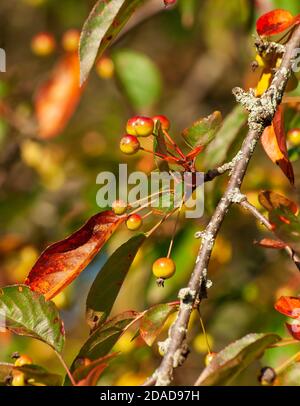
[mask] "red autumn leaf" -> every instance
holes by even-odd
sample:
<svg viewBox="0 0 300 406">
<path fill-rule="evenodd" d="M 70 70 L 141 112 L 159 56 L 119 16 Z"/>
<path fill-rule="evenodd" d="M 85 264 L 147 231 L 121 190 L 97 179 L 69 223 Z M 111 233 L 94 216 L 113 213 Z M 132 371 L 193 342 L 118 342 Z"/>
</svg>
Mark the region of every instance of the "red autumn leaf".
<svg viewBox="0 0 300 406">
<path fill-rule="evenodd" d="M 267 127 L 263 133 L 261 139 L 262 144 L 265 151 L 271 160 L 278 165 L 289 180 L 291 184 L 294 184 L 294 173 L 293 168 L 288 156 L 286 141 L 286 136 L 284 128 L 284 122 L 283 115 L 282 106 L 279 106 L 274 118 L 271 126 Z"/>
<path fill-rule="evenodd" d="M 277 311 L 287 316 L 295 319 L 299 319 L 300 317 L 300 298 L 298 297 L 292 297 L 282 296 L 277 301 L 274 306 Z"/>
<path fill-rule="evenodd" d="M 79 101 L 83 89 L 79 85 L 79 62 L 77 53 L 72 53 L 64 56 L 55 67 L 51 78 L 38 89 L 35 101 L 35 109 L 39 135 L 40 137 L 45 139 L 57 136 L 64 129 L 75 110 Z"/>
<path fill-rule="evenodd" d="M 256 244 L 264 248 L 275 249 L 284 249 L 286 246 L 286 244 L 282 241 L 265 238 L 260 241 L 256 242 Z"/>
<path fill-rule="evenodd" d="M 107 366 L 108 366 L 110 361 L 115 358 L 119 354 L 115 352 L 114 352 L 93 361 L 87 358 L 82 358 L 83 364 L 74 370 L 72 373 L 74 380 L 79 383 L 82 382 L 82 383 L 87 379 L 89 374 L 94 370 L 98 368 L 101 369 L 100 367 L 104 367 L 103 371 Z M 81 384 L 78 386 L 86 386 L 82 384 Z"/>
<path fill-rule="evenodd" d="M 97 386 L 98 381 L 101 375 L 108 365 L 106 364 L 103 364 L 99 365 L 90 371 L 86 377 L 78 382 L 77 382 L 76 386 Z"/>
<path fill-rule="evenodd" d="M 297 23 L 298 19 L 292 15 L 289 11 L 282 9 L 276 9 L 261 16 L 257 21 L 256 25 L 257 33 L 261 36 L 269 36 L 281 33 L 289 28 L 291 28 Z"/>
<path fill-rule="evenodd" d="M 46 300 L 51 299 L 73 281 L 87 266 L 99 251 L 115 230 L 125 219 L 117 216 L 111 211 L 106 211 L 97 214 L 89 219 L 85 225 L 80 229 L 67 238 L 48 247 L 41 255 L 30 272 L 25 282 L 32 290 L 44 294 Z"/>
<path fill-rule="evenodd" d="M 292 324 L 286 323 L 286 326 L 291 336 L 295 339 L 300 341 L 300 323 L 294 323 Z"/>
<path fill-rule="evenodd" d="M 186 159 L 187 158 L 191 160 L 195 158 L 203 151 L 204 147 L 205 146 L 200 146 L 195 148 L 190 152 L 190 153 L 186 155 Z"/>
<path fill-rule="evenodd" d="M 299 211 L 298 205 L 294 202 L 286 197 L 274 192 L 270 191 L 263 191 L 259 193 L 259 197 L 258 198 L 260 203 L 266 210 L 270 212 L 276 209 L 281 209 L 279 208 L 283 207 L 287 209 L 292 213 L 295 215 L 297 215 Z"/>
</svg>

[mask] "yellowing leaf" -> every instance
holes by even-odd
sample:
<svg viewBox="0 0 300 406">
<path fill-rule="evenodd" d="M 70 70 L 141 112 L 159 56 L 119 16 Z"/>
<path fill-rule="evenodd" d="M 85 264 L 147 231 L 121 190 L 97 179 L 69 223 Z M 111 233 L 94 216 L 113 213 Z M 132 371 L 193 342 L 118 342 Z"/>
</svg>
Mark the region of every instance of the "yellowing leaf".
<svg viewBox="0 0 300 406">
<path fill-rule="evenodd" d="M 265 68 L 261 76 L 258 84 L 256 88 L 256 92 L 255 93 L 256 97 L 260 97 L 269 87 L 271 83 L 272 79 L 272 73 L 269 68 Z"/>
</svg>

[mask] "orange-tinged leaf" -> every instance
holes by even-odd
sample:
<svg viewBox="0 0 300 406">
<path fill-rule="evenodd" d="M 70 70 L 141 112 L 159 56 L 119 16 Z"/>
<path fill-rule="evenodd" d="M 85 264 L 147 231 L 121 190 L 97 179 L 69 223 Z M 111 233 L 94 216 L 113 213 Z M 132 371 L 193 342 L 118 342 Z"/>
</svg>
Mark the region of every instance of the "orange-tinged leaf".
<svg viewBox="0 0 300 406">
<path fill-rule="evenodd" d="M 263 133 L 261 139 L 262 144 L 265 151 L 271 160 L 278 165 L 289 180 L 291 184 L 294 184 L 294 173 L 293 168 L 288 156 L 286 141 L 286 133 L 285 135 L 283 116 L 282 106 L 280 106 L 277 111 L 275 115 L 271 126 L 267 127 Z"/>
<path fill-rule="evenodd" d="M 275 249 L 284 249 L 286 246 L 286 244 L 282 241 L 265 238 L 260 241 L 255 243 L 258 245 L 264 248 Z"/>
<path fill-rule="evenodd" d="M 289 28 L 292 28 L 295 23 L 297 23 L 297 19 L 289 11 L 282 9 L 276 9 L 261 16 L 257 21 L 256 25 L 257 33 L 261 36 L 269 36 L 281 33 Z"/>
<path fill-rule="evenodd" d="M 186 159 L 187 158 L 191 160 L 195 158 L 203 151 L 204 147 L 205 146 L 200 146 L 195 148 L 190 152 L 190 153 L 186 155 Z"/>
<path fill-rule="evenodd" d="M 104 371 L 108 365 L 106 364 L 103 364 L 99 365 L 90 371 L 86 378 L 83 379 L 78 382 L 77 382 L 76 386 L 97 386 L 98 381 L 101 375 Z"/>
<path fill-rule="evenodd" d="M 290 335 L 295 339 L 300 341 L 300 323 L 296 323 L 298 322 L 292 324 L 286 323 L 286 326 L 288 330 Z"/>
<path fill-rule="evenodd" d="M 75 110 L 79 101 L 83 89 L 79 85 L 79 62 L 77 53 L 72 53 L 64 56 L 55 67 L 50 79 L 39 88 L 35 100 L 35 110 L 38 127 L 38 132 L 40 137 L 46 139 L 57 136 L 64 129 Z"/>
<path fill-rule="evenodd" d="M 107 355 L 98 359 L 94 361 L 92 361 L 88 359 L 82 359 L 82 363 L 84 364 L 80 366 L 73 371 L 72 374 L 75 381 L 78 382 L 78 386 L 87 386 L 83 384 L 91 372 L 99 367 L 101 369 L 100 367 L 107 367 L 110 361 L 116 357 L 119 354 L 115 352 Z M 80 381 L 82 383 L 79 385 Z M 86 385 L 89 386 L 91 385 Z"/>
<path fill-rule="evenodd" d="M 196 121 L 189 127 L 183 130 L 182 135 L 186 143 L 192 148 L 202 147 L 203 149 L 207 145 L 213 140 L 216 135 L 222 124 L 222 114 L 218 111 L 214 111 L 213 113 L 206 117 L 200 119 Z"/>
<path fill-rule="evenodd" d="M 300 298 L 298 297 L 294 297 L 282 296 L 277 301 L 274 306 L 277 311 L 287 316 L 295 319 L 299 319 L 300 317 Z"/>
<path fill-rule="evenodd" d="M 44 294 L 46 300 L 53 298 L 76 278 L 80 274 L 96 255 L 115 230 L 125 219 L 117 216 L 111 211 L 104 211 L 90 218 L 84 226 L 66 239 L 49 246 L 41 255 L 30 272 L 25 282 L 32 290 Z"/>
<path fill-rule="evenodd" d="M 140 329 L 140 333 L 142 338 L 146 343 L 147 345 L 152 346 L 152 345 L 161 332 L 166 321 L 171 314 L 177 310 L 176 304 L 172 303 L 162 304 L 156 305 L 150 308 L 144 315 L 141 322 Z"/>
<path fill-rule="evenodd" d="M 286 197 L 274 192 L 270 191 L 262 191 L 261 193 L 260 191 L 258 198 L 260 203 L 266 210 L 270 212 L 274 210 L 275 209 L 279 209 L 282 207 L 286 208 L 295 215 L 297 215 L 299 211 L 298 205 L 294 202 Z"/>
</svg>

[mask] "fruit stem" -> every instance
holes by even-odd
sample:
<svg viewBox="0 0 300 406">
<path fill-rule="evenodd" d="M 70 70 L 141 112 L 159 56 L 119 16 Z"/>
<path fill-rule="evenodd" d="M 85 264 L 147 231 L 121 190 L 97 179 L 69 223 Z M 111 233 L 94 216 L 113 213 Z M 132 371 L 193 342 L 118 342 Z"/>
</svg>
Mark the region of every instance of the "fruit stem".
<svg viewBox="0 0 300 406">
<path fill-rule="evenodd" d="M 172 236 L 169 247 L 167 255 L 167 258 L 171 258 L 170 257 L 172 250 L 174 242 L 176 232 L 178 223 L 180 216 L 181 211 L 183 206 L 184 199 L 182 199 L 179 209 L 177 214 L 173 231 Z"/>
<path fill-rule="evenodd" d="M 159 228 L 161 224 L 165 221 L 171 216 L 179 209 L 177 208 L 175 209 L 169 213 L 164 216 L 153 228 L 146 233 L 146 236 L 149 237 L 158 229 L 156 228 Z"/>
<path fill-rule="evenodd" d="M 58 358 L 65 370 L 73 386 L 76 386 L 76 382 L 65 361 L 62 356 L 59 352 L 55 351 L 56 354 Z"/>
<path fill-rule="evenodd" d="M 148 202 L 145 204 L 140 206 L 136 209 L 131 212 L 130 212 L 128 216 L 133 215 L 131 214 L 135 214 L 144 209 L 148 207 L 149 207 L 149 202 Z"/>
<path fill-rule="evenodd" d="M 210 354 L 212 353 L 210 345 L 208 339 L 206 331 L 201 315 L 199 308 L 197 310 L 200 320 L 201 327 L 204 335 L 205 337 L 206 344 L 209 355 Z"/>
<path fill-rule="evenodd" d="M 166 192 L 170 193 L 173 190 L 169 189 L 165 189 L 167 190 L 162 190 L 158 192 L 156 192 L 141 199 L 137 200 L 136 201 L 131 203 L 130 206 L 132 206 L 138 203 L 140 203 L 146 200 L 148 201 L 150 197 L 151 198 L 157 196 Z M 157 200 L 156 198 L 155 201 Z"/>
<path fill-rule="evenodd" d="M 153 210 L 151 210 L 143 216 L 142 215 L 142 219 L 145 219 L 150 216 L 153 212 Z"/>
<path fill-rule="evenodd" d="M 269 348 L 277 348 L 286 346 L 294 344 L 299 344 L 299 340 L 293 339 L 283 339 L 283 340 L 279 342 L 268 347 Z"/>
<path fill-rule="evenodd" d="M 168 133 L 166 130 L 163 130 L 162 129 L 163 133 L 168 140 L 174 147 L 179 155 L 180 155 L 183 160 L 186 160 L 186 158 L 184 154 L 177 144 L 176 143 Z"/>
<path fill-rule="evenodd" d="M 292 364 L 295 362 L 299 362 L 298 361 L 300 358 L 300 352 L 298 352 L 295 354 L 287 360 L 277 368 L 275 368 L 276 375 L 278 375 L 280 374 Z"/>
<path fill-rule="evenodd" d="M 159 153 L 145 148 L 144 147 L 140 147 L 140 151 L 141 150 L 143 151 L 151 154 L 158 157 L 159 158 L 164 160 L 168 157 L 166 155 L 162 154 Z M 178 161 L 179 161 L 179 158 L 175 157 L 174 159 Z"/>
</svg>

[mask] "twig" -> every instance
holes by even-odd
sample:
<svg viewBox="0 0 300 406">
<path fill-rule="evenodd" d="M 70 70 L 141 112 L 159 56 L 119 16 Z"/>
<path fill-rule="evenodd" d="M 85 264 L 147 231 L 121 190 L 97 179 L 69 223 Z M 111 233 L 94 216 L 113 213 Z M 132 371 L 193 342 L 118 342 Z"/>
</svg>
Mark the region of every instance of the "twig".
<svg viewBox="0 0 300 406">
<path fill-rule="evenodd" d="M 204 175 L 204 182 L 208 182 L 213 180 L 217 177 L 224 174 L 224 173 L 232 171 L 232 170 L 234 167 L 236 162 L 240 159 L 241 159 L 241 152 L 239 151 L 234 158 L 230 161 L 224 164 L 217 168 L 210 170 L 207 171 Z"/>
<path fill-rule="evenodd" d="M 286 369 L 294 363 L 297 362 L 299 362 L 300 356 L 300 352 L 298 352 L 295 354 L 283 363 L 282 365 L 275 369 L 276 374 L 277 376 L 284 372 Z"/>
<path fill-rule="evenodd" d="M 194 269 L 187 287 L 179 291 L 180 304 L 179 311 L 176 319 L 170 328 L 168 338 L 166 342 L 166 352 L 160 365 L 148 382 L 154 383 L 158 386 L 169 385 L 173 379 L 173 370 L 184 362 L 184 354 L 186 350 L 186 339 L 188 323 L 194 304 L 199 298 L 200 292 L 205 291 L 207 271 L 214 243 L 224 219 L 232 203 L 238 203 L 243 200 L 240 190 L 248 165 L 260 137 L 264 129 L 271 124 L 278 106 L 281 102 L 287 83 L 291 74 L 292 63 L 294 62 L 294 52 L 300 43 L 300 27 L 297 27 L 287 45 L 281 66 L 276 73 L 270 87 L 260 98 L 256 98 L 253 92 L 247 93 L 238 88 L 234 89 L 235 98 L 249 111 L 248 125 L 249 131 L 241 148 L 239 157 L 234 164 L 226 190 L 205 230 L 201 235 L 202 241 Z"/>
</svg>

